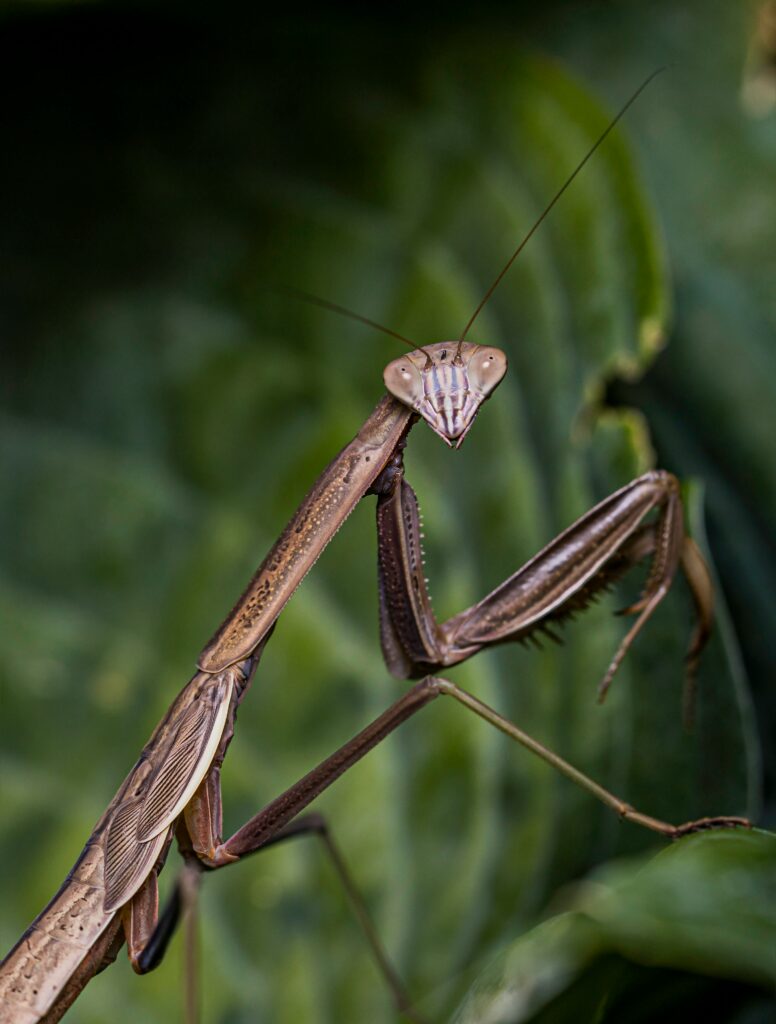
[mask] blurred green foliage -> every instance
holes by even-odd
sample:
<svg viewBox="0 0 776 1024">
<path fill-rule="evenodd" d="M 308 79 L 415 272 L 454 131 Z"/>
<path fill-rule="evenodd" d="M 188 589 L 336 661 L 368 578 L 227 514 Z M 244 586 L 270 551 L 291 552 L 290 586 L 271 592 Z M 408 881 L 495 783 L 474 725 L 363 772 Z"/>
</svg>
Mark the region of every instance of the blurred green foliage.
<svg viewBox="0 0 776 1024">
<path fill-rule="evenodd" d="M 774 984 L 773 920 L 776 913 L 776 837 L 767 832 L 717 833 L 688 837 L 642 865 L 631 861 L 606 865 L 562 897 L 555 915 L 500 953 L 477 980 L 456 1019 L 457 1024 L 498 1024 L 518 1020 L 549 1022 L 589 1020 L 627 1022 L 679 1019 L 683 1015 L 697 1019 L 720 1020 L 749 1003 L 747 1020 L 768 1019 L 752 1010 L 750 993 L 742 981 L 769 990 Z M 692 975 L 717 975 L 724 982 L 703 983 Z"/>
<path fill-rule="evenodd" d="M 13 103 L 0 170 L 0 329 L 3 335 L 0 525 L 0 946 L 7 949 L 53 892 L 207 639 L 317 473 L 356 430 L 381 393 L 380 369 L 397 351 L 386 339 L 276 292 L 286 282 L 356 309 L 421 342 L 455 336 L 509 253 L 616 109 L 655 65 L 675 60 L 578 178 L 480 317 L 474 337 L 507 349 L 511 372 L 456 456 L 418 427 L 406 461 L 425 513 L 429 575 L 438 613 L 446 616 L 478 598 L 602 496 L 658 461 L 705 486 L 712 554 L 723 575 L 720 626 L 703 662 L 697 730 L 684 735 L 678 715 L 690 598 L 679 584 L 629 657 L 603 710 L 593 694 L 623 627 L 609 614 L 637 591 L 638 580 L 567 628 L 562 649 L 503 648 L 457 670 L 455 678 L 642 810 L 676 821 L 713 813 L 753 813 L 772 823 L 773 755 L 760 749 L 776 714 L 769 676 L 776 569 L 771 534 L 776 478 L 772 464 L 774 120 L 748 121 L 738 97 L 753 4 L 589 4 L 562 2 L 528 14 L 507 6 L 402 24 L 330 11 L 262 20 L 242 7 L 192 11 L 176 5 L 8 8 L 0 23 L 0 76 Z M 694 837 L 646 864 L 637 855 L 658 845 L 456 707 L 433 706 L 378 749 L 320 799 L 401 972 L 431 1019 L 486 1020 L 621 1020 L 647 989 L 662 1014 L 708 1004 L 722 1021 L 757 1012 L 774 983 L 773 847 L 768 835 Z M 351 735 L 400 693 L 379 660 L 371 501 L 363 503 L 285 611 L 242 710 L 224 774 L 226 828 L 231 830 Z M 390 1021 L 394 1016 L 327 864 L 313 843 L 297 842 L 207 879 L 201 908 L 205 1021 Z M 182 1004 L 179 943 L 158 973 L 138 981 L 123 959 L 88 987 L 68 1018 L 74 1022 L 175 1020 Z M 693 529 L 704 538 L 701 485 L 692 488 Z M 496 964 L 464 999 L 480 968 L 497 955 Z"/>
</svg>

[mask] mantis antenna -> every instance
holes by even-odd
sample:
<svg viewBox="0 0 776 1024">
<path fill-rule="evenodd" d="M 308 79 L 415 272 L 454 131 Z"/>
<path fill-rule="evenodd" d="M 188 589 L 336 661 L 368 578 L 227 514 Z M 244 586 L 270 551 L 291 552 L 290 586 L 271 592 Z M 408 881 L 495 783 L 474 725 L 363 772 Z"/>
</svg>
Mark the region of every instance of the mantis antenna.
<svg viewBox="0 0 776 1024">
<path fill-rule="evenodd" d="M 463 343 L 477 318 L 520 253 L 578 174 L 640 95 L 657 75 L 667 69 L 663 66 L 652 72 L 638 87 L 608 125 L 562 185 L 523 238 L 480 301 L 459 337 L 454 361 L 459 362 Z M 358 313 L 307 292 L 294 288 L 286 288 L 287 291 L 312 304 L 360 322 L 402 342 L 412 349 L 422 351 L 426 356 L 429 366 L 432 362 L 431 356 L 426 349 L 394 331 Z"/>
<path fill-rule="evenodd" d="M 657 75 L 664 71 L 666 67 L 660 67 L 648 76 L 630 97 L 599 137 L 554 196 L 519 244 L 486 292 L 460 335 L 456 352 L 456 360 L 460 359 L 461 347 L 469 331 L 482 310 L 522 250 L 577 175 L 638 97 Z"/>
<path fill-rule="evenodd" d="M 426 356 L 429 366 L 432 362 L 430 354 L 423 346 L 417 344 L 396 332 L 364 316 L 339 305 L 304 291 L 296 288 L 286 287 L 285 290 L 309 303 L 352 319 L 367 325 L 385 334 L 401 341 L 414 351 L 422 351 Z"/>
</svg>

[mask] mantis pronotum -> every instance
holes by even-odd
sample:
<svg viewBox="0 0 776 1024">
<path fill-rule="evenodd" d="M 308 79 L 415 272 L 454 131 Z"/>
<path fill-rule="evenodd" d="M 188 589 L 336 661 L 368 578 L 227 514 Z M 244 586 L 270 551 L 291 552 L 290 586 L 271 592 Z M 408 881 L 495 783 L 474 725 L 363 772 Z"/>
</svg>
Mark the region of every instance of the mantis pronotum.
<svg viewBox="0 0 776 1024">
<path fill-rule="evenodd" d="M 689 669 L 692 673 L 710 628 L 713 595 L 708 573 L 698 549 L 684 533 L 677 480 L 662 470 L 648 473 L 607 497 L 478 603 L 440 624 L 433 615 L 423 575 L 417 502 L 404 476 L 403 452 L 410 429 L 421 417 L 449 447 L 460 447 L 482 404 L 495 391 L 507 368 L 501 351 L 466 340 L 476 316 L 533 231 L 634 99 L 640 88 L 591 149 L 512 256 L 456 340 L 417 347 L 385 368 L 387 392 L 355 437 L 318 478 L 221 628 L 201 653 L 196 674 L 178 695 L 88 840 L 85 849 L 58 893 L 0 966 L 0 1023 L 17 1024 L 58 1021 L 97 970 L 112 960 L 125 937 L 133 966 L 140 974 L 155 967 L 162 956 L 176 916 L 157 914 L 157 878 L 175 833 L 190 868 L 218 869 L 285 837 L 325 828 L 317 816 L 297 817 L 315 797 L 401 723 L 442 694 L 450 696 L 586 788 L 622 817 L 669 837 L 704 828 L 747 823 L 737 818 L 710 818 L 675 826 L 641 813 L 591 780 L 470 694 L 437 673 L 493 645 L 523 639 L 581 609 L 607 585 L 643 559 L 652 558 L 643 596 L 628 610 L 638 616 L 614 656 L 600 686 L 603 696 L 627 649 L 669 589 L 677 569 L 683 568 L 695 600 L 698 618 L 690 649 Z M 353 508 L 367 493 L 377 495 L 381 643 L 386 664 L 395 676 L 421 680 L 373 722 L 224 841 L 221 833 L 220 768 L 232 737 L 235 712 L 248 688 L 281 610 Z M 366 928 L 400 1009 L 413 1013 L 376 939 Z"/>
</svg>

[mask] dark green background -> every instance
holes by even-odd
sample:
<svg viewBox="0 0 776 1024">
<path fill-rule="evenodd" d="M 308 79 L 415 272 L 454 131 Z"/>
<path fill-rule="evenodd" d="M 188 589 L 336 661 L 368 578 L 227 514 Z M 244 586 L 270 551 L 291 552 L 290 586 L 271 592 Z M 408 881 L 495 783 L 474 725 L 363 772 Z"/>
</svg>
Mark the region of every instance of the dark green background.
<svg viewBox="0 0 776 1024">
<path fill-rule="evenodd" d="M 702 664 L 697 730 L 684 735 L 678 715 L 690 600 L 681 583 L 640 639 L 601 710 L 594 691 L 623 627 L 609 613 L 637 591 L 638 580 L 567 628 L 562 650 L 502 649 L 456 671 L 454 678 L 646 811 L 675 820 L 728 811 L 774 825 L 774 542 L 773 406 L 776 244 L 776 114 L 754 118 L 741 103 L 757 4 L 718 3 L 560 3 L 380 12 L 311 8 L 260 16 L 239 6 L 14 5 L 0 8 L 0 85 L 6 101 L 0 162 L 0 527 L 0 945 L 6 949 L 49 898 L 207 639 L 317 473 L 356 430 L 381 393 L 380 368 L 399 353 L 389 340 L 276 292 L 278 282 L 309 289 L 423 341 L 455 336 L 509 253 L 610 117 L 651 70 L 669 64 L 555 209 L 479 320 L 473 337 L 506 348 L 511 372 L 457 455 L 417 427 L 407 465 L 425 511 L 430 591 L 442 616 L 478 598 L 596 500 L 655 462 L 691 480 L 691 519 L 721 578 L 719 628 Z M 776 972 L 776 864 L 768 835 L 694 837 L 643 867 L 609 861 L 660 847 L 456 707 L 433 706 L 386 743 L 321 800 L 400 970 L 429 1018 L 480 1021 L 650 1020 L 706 1008 L 709 1020 L 766 1021 Z M 224 773 L 226 829 L 232 829 L 383 709 L 402 689 L 382 668 L 377 637 L 372 501 L 356 512 L 284 613 L 243 710 Z M 207 879 L 202 910 L 205 1021 L 391 1021 L 392 1013 L 328 866 L 313 843 L 299 842 Z M 178 945 L 158 973 L 140 981 L 122 960 L 87 989 L 68 1020 L 175 1020 L 182 1003 Z"/>
</svg>

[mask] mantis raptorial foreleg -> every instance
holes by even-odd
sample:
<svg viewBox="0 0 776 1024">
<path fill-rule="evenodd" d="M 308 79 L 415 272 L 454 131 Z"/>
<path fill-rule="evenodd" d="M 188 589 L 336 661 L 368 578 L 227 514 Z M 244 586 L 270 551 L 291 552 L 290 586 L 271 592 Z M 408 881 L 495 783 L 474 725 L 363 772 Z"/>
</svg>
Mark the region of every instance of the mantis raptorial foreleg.
<svg viewBox="0 0 776 1024">
<path fill-rule="evenodd" d="M 440 624 L 436 619 L 427 593 L 418 506 L 414 492 L 404 477 L 401 451 L 372 488 L 378 493 L 377 523 L 379 552 L 379 577 L 382 649 L 389 669 L 399 678 L 416 677 L 458 664 L 488 646 L 524 639 L 537 632 L 550 633 L 549 627 L 578 612 L 630 568 L 651 554 L 651 565 L 642 596 L 622 613 L 639 615 L 622 640 L 600 684 L 599 695 L 602 700 L 632 642 L 670 588 L 677 568 L 682 565 L 694 596 L 699 619 L 688 652 L 688 677 L 693 673 L 709 631 L 713 594 L 709 573 L 694 544 L 684 536 L 679 484 L 673 475 L 664 471 L 648 472 L 603 500 L 559 535 L 525 565 L 476 604 Z M 643 517 L 656 510 L 659 516 L 654 523 L 642 524 Z"/>
</svg>

